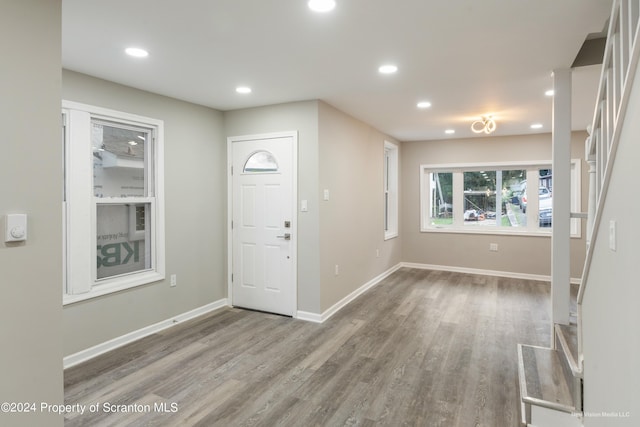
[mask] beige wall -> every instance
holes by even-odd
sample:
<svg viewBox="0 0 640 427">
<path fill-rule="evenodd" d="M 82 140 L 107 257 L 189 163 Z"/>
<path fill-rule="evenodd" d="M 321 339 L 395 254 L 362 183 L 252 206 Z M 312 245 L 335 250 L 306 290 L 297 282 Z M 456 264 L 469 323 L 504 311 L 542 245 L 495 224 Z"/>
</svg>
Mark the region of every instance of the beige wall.
<svg viewBox="0 0 640 427">
<path fill-rule="evenodd" d="M 123 86 L 70 71 L 63 70 L 62 99 L 69 100 L 163 120 L 165 133 L 165 193 L 166 275 L 177 274 L 177 286 L 172 288 L 167 280 L 158 282 L 117 293 L 64 306 L 64 354 L 68 355 L 125 334 L 227 297 L 226 270 L 226 141 L 224 136 L 222 112 Z"/>
<path fill-rule="evenodd" d="M 403 142 L 402 147 L 402 170 L 401 181 L 404 195 L 402 207 L 403 241 L 403 261 L 415 263 L 548 276 L 551 272 L 550 237 L 438 233 L 420 232 L 420 214 L 419 169 L 421 164 L 504 162 L 551 160 L 551 134 L 536 134 L 523 136 L 493 137 L 417 142 Z M 580 278 L 585 254 L 584 225 L 582 239 L 571 239 L 571 278 Z M 586 132 L 573 132 L 572 137 L 572 157 L 583 159 Z M 582 166 L 582 211 L 586 211 L 587 199 L 587 168 L 583 161 Z M 498 243 L 499 252 L 489 252 L 489 243 Z"/>
<path fill-rule="evenodd" d="M 383 165 L 384 141 L 398 142 L 365 124 L 321 101 L 319 105 L 319 192 L 322 196 L 325 189 L 329 190 L 329 200 L 317 199 L 320 206 L 320 256 L 321 310 L 325 311 L 337 302 L 378 275 L 401 262 L 401 237 L 384 241 L 383 202 Z M 339 275 L 335 275 L 335 265 L 339 265 Z"/>
<path fill-rule="evenodd" d="M 2 61 L 0 68 L 0 126 L 2 133 L 0 164 L 0 228 L 2 235 L 0 242 L 0 286 L 2 290 L 0 301 L 0 402 L 36 402 L 39 410 L 40 402 L 59 404 L 63 402 L 62 356 L 62 306 L 62 219 L 61 215 L 62 175 L 62 145 L 60 141 L 61 0 L 56 0 L 3 1 L 0 14 L 0 50 Z M 16 414 L 0 413 L 0 426 L 63 426 L 63 417 L 39 412 Z M 24 243 L 5 244 L 4 239 L 5 215 L 9 213 L 26 213 L 28 217 L 28 240 Z"/>
<path fill-rule="evenodd" d="M 320 313 L 319 227 L 318 156 L 318 101 L 306 101 L 224 112 L 226 137 L 290 131 L 298 131 L 298 199 L 308 201 L 308 212 L 298 212 L 298 299 L 297 310 L 313 313 Z"/>
</svg>

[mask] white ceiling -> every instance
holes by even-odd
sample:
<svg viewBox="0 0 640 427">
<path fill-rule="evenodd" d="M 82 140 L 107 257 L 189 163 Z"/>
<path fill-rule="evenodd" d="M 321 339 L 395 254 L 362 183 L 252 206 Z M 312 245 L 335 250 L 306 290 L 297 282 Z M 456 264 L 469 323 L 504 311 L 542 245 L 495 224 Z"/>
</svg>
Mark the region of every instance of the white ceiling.
<svg viewBox="0 0 640 427">
<path fill-rule="evenodd" d="M 450 138 L 443 133 L 448 127 L 456 130 L 455 138 L 472 136 L 470 123 L 483 114 L 492 113 L 497 122 L 496 136 L 551 131 L 551 101 L 543 92 L 553 87 L 552 70 L 570 66 L 588 34 L 602 31 L 611 9 L 611 0 L 338 0 L 336 10 L 327 14 L 315 14 L 306 7 L 307 0 L 63 0 L 62 63 L 65 68 L 221 110 L 229 110 L 301 100 L 320 99 L 402 141 Z M 600 66 L 590 66 L 573 70 L 573 129 L 585 129 L 593 113 Z M 151 54 L 145 59 L 130 58 L 123 53 L 128 46 L 144 47 Z M 376 69 L 384 63 L 395 63 L 400 69 L 395 75 L 380 75 Z M 253 93 L 241 96 L 234 91 L 237 85 L 251 85 Z M 432 102 L 432 108 L 418 111 L 415 104 L 423 99 Z M 529 128 L 534 121 L 545 126 L 535 132 Z"/>
</svg>

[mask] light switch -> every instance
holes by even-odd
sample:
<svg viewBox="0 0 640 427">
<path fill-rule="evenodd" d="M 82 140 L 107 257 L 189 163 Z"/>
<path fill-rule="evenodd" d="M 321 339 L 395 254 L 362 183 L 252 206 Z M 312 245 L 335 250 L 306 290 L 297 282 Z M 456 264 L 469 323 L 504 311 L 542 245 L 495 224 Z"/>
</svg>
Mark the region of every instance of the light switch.
<svg viewBox="0 0 640 427">
<path fill-rule="evenodd" d="M 6 214 L 5 229 L 5 242 L 15 242 L 26 241 L 27 237 L 27 214 Z"/>
<path fill-rule="evenodd" d="M 323 197 L 324 201 L 328 201 L 329 199 L 329 191 L 328 189 L 324 189 L 324 192 Z"/>
<path fill-rule="evenodd" d="M 611 251 L 616 251 L 617 249 L 617 225 L 615 220 L 610 220 L 609 233 L 609 246 Z"/>
<path fill-rule="evenodd" d="M 307 212 L 308 210 L 308 205 L 307 200 L 301 200 L 301 212 Z"/>
</svg>

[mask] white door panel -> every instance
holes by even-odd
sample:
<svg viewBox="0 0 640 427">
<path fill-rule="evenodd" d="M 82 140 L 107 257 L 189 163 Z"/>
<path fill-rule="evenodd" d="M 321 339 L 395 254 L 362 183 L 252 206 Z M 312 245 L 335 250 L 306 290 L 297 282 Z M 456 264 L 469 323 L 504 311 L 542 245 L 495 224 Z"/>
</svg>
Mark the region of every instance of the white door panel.
<svg viewBox="0 0 640 427">
<path fill-rule="evenodd" d="M 267 138 L 231 140 L 233 172 L 232 177 L 232 272 L 232 305 L 293 316 L 295 310 L 295 239 L 293 223 L 295 211 L 294 188 L 294 168 L 295 141 L 293 135 Z"/>
</svg>

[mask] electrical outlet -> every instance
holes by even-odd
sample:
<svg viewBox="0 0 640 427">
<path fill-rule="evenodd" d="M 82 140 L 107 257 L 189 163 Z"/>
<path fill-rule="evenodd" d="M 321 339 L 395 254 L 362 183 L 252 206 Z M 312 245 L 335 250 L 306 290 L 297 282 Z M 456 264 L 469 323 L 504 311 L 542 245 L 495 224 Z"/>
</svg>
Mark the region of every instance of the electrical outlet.
<svg viewBox="0 0 640 427">
<path fill-rule="evenodd" d="M 496 243 L 490 243 L 490 245 L 489 250 L 493 252 L 497 252 L 498 250 L 498 244 Z"/>
<path fill-rule="evenodd" d="M 338 276 L 339 274 L 339 266 L 337 263 L 335 266 L 335 275 Z"/>
<path fill-rule="evenodd" d="M 177 284 L 177 276 L 176 274 L 172 274 L 170 277 L 170 285 L 171 287 L 175 287 Z"/>
</svg>

